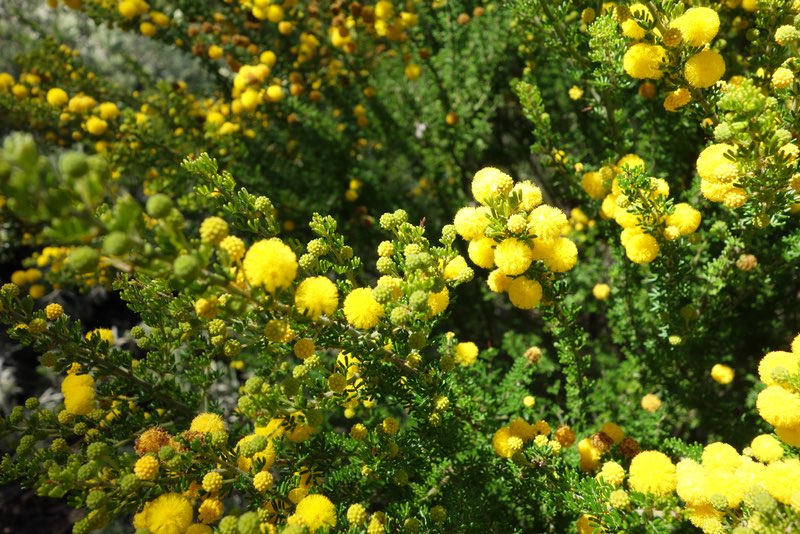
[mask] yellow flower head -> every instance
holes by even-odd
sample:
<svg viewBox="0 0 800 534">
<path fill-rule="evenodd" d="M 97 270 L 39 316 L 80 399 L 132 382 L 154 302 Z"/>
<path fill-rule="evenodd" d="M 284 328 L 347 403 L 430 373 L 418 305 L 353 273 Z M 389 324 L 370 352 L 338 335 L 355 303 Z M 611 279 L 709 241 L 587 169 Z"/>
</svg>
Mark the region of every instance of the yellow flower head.
<svg viewBox="0 0 800 534">
<path fill-rule="evenodd" d="M 712 368 L 710 373 L 713 380 L 718 383 L 724 385 L 731 383 L 733 379 L 735 374 L 733 369 L 727 365 L 721 364 L 715 364 Z"/>
<path fill-rule="evenodd" d="M 263 286 L 268 292 L 273 293 L 278 288 L 284 288 L 289 286 L 295 278 L 298 266 L 295 253 L 279 239 L 274 238 L 255 242 L 246 253 L 243 263 L 243 267 L 246 279 L 253 286 Z"/>
<path fill-rule="evenodd" d="M 374 299 L 372 290 L 369 288 L 356 288 L 344 300 L 343 308 L 347 321 L 353 326 L 360 329 L 367 329 L 372 328 L 377 325 L 384 312 L 383 306 Z"/>
<path fill-rule="evenodd" d="M 660 79 L 664 73 L 660 70 L 662 63 L 666 61 L 666 53 L 663 47 L 644 43 L 637 43 L 630 47 L 623 57 L 623 69 L 632 77 L 638 79 Z"/>
<path fill-rule="evenodd" d="M 324 276 L 317 276 L 303 280 L 299 285 L 295 294 L 295 304 L 300 311 L 313 319 L 317 319 L 321 315 L 330 315 L 335 312 L 338 306 L 338 290 L 335 284 L 328 278 Z"/>
<path fill-rule="evenodd" d="M 484 232 L 487 227 L 489 222 L 487 218 L 488 213 L 488 209 L 484 207 L 477 208 L 473 207 L 464 207 L 457 212 L 454 218 L 454 225 L 458 234 L 462 236 L 464 239 L 471 240 L 484 237 Z"/>
<path fill-rule="evenodd" d="M 800 394 L 787 390 L 777 385 L 773 385 L 760 392 L 757 398 L 756 406 L 762 418 L 770 424 L 777 427 L 793 427 L 800 426 Z"/>
<path fill-rule="evenodd" d="M 468 366 L 474 364 L 477 360 L 479 350 L 476 344 L 472 342 L 461 342 L 456 345 L 455 352 L 455 358 L 456 362 L 463 366 Z"/>
<path fill-rule="evenodd" d="M 325 495 L 313 494 L 304 497 L 298 504 L 296 510 L 296 515 L 302 518 L 302 523 L 311 533 L 324 528 L 332 528 L 336 526 L 337 521 L 336 510 L 332 502 Z"/>
<path fill-rule="evenodd" d="M 698 88 L 706 88 L 711 86 L 721 79 L 725 72 L 726 67 L 725 62 L 721 55 L 715 51 L 711 50 L 704 50 L 688 59 L 684 67 L 684 76 L 687 82 L 692 86 Z"/>
<path fill-rule="evenodd" d="M 487 167 L 478 171 L 474 176 L 471 187 L 474 198 L 480 203 L 485 205 L 491 198 L 506 195 L 511 191 L 514 185 L 513 180 L 509 175 L 493 167 Z"/>
<path fill-rule="evenodd" d="M 708 43 L 717 35 L 720 25 L 720 20 L 716 11 L 708 7 L 694 7 L 689 9 L 682 15 L 671 22 L 670 27 L 680 30 L 683 41 L 693 47 L 699 47 Z"/>
<path fill-rule="evenodd" d="M 628 241 L 624 244 L 627 257 L 633 262 L 639 264 L 646 264 L 652 262 L 657 256 L 660 250 L 659 244 L 655 238 L 649 234 L 643 233 L 631 236 Z"/>
<path fill-rule="evenodd" d="M 759 363 L 758 371 L 761 381 L 768 386 L 776 384 L 772 374 L 777 369 L 783 369 L 789 374 L 797 374 L 800 369 L 800 356 L 792 352 L 774 351 L 766 354 Z"/>
<path fill-rule="evenodd" d="M 196 432 L 205 434 L 226 431 L 226 426 L 224 421 L 220 415 L 212 413 L 201 413 L 192 420 L 189 431 Z"/>
<path fill-rule="evenodd" d="M 147 503 L 142 513 L 143 528 L 147 528 L 152 534 L 183 534 L 192 523 L 193 511 L 190 501 L 185 497 L 177 493 L 166 493 Z"/>
<path fill-rule="evenodd" d="M 661 497 L 666 496 L 675 490 L 677 482 L 676 469 L 669 457 L 659 451 L 643 451 L 635 456 L 631 462 L 629 470 L 629 483 L 632 490 Z"/>
<path fill-rule="evenodd" d="M 494 256 L 494 260 L 497 267 L 503 274 L 510 276 L 519 275 L 526 271 L 532 262 L 532 254 L 530 246 L 522 241 L 515 238 L 510 238 L 504 240 L 496 246 Z"/>
<path fill-rule="evenodd" d="M 94 380 L 89 374 L 69 374 L 64 379 L 61 386 L 61 390 L 64 397 L 65 410 L 69 413 L 75 415 L 87 415 L 96 407 L 94 387 Z"/>
<path fill-rule="evenodd" d="M 522 309 L 532 309 L 540 303 L 542 295 L 542 287 L 538 281 L 529 279 L 525 277 L 517 277 L 509 282 L 507 289 L 511 303 L 516 307 Z"/>
</svg>

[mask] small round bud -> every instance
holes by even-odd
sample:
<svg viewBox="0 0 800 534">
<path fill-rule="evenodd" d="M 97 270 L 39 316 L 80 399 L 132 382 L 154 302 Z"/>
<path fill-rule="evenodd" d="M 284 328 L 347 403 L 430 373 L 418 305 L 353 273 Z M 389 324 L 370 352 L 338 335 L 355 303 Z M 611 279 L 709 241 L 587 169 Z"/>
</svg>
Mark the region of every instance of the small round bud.
<svg viewBox="0 0 800 534">
<path fill-rule="evenodd" d="M 146 211 L 149 216 L 158 219 L 166 218 L 170 213 L 172 209 L 172 200 L 166 194 L 155 194 L 148 199 L 146 205 Z"/>
</svg>

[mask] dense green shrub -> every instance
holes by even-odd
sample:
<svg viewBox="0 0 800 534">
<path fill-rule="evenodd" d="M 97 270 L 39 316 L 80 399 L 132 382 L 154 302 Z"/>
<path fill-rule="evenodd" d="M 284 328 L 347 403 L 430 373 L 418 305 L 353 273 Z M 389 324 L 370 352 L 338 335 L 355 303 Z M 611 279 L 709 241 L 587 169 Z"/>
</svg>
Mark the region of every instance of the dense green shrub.
<svg viewBox="0 0 800 534">
<path fill-rule="evenodd" d="M 0 290 L 0 316 L 10 341 L 37 355 L 41 379 L 0 422 L 0 481 L 16 481 L 86 512 L 72 529 L 82 533 L 115 524 L 155 534 L 331 531 L 656 532 L 787 532 L 800 529 L 800 277 L 797 82 L 800 2 L 784 0 L 704 2 L 468 1 L 399 2 L 229 1 L 217 4 L 160 0 L 74 0 L 45 15 L 24 2 L 8 2 L 0 31 L 15 53 L 0 73 L 2 261 L 14 272 Z M 85 313 L 97 295 L 122 301 L 129 311 L 104 319 Z M 50 382 L 64 398 L 41 394 Z"/>
</svg>

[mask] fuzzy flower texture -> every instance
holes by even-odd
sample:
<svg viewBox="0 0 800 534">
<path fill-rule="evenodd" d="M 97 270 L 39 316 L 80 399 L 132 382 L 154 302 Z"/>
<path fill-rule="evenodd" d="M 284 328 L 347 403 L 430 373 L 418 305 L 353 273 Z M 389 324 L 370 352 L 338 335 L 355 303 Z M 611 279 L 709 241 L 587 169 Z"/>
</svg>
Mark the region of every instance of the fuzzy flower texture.
<svg viewBox="0 0 800 534">
<path fill-rule="evenodd" d="M 538 305 L 542 298 L 542 286 L 530 271 L 534 263 L 553 273 L 567 272 L 575 266 L 578 256 L 577 246 L 564 235 L 569 229 L 567 217 L 560 209 L 542 203 L 542 193 L 536 185 L 529 181 L 515 183 L 511 177 L 497 168 L 483 168 L 475 174 L 472 184 L 472 194 L 479 205 L 461 208 L 456 214 L 454 223 L 457 233 L 469 242 L 468 253 L 473 263 L 484 269 L 493 269 L 487 282 L 491 290 L 498 293 L 507 292 L 513 305 L 522 309 L 531 309 Z M 490 218 L 491 209 L 502 216 L 492 226 Z"/>
<path fill-rule="evenodd" d="M 628 154 L 617 161 L 616 165 L 603 167 L 599 170 L 585 173 L 582 180 L 582 187 L 590 197 L 602 201 L 600 213 L 604 219 L 614 219 L 622 229 L 620 240 L 626 252 L 627 257 L 633 262 L 639 264 L 648 264 L 656 259 L 661 250 L 660 241 L 673 241 L 692 234 L 698 229 L 702 218 L 699 211 L 686 203 L 678 203 L 674 205 L 672 212 L 660 217 L 659 224 L 660 234 L 648 233 L 642 227 L 642 217 L 628 211 L 628 200 L 622 192 L 618 180 L 625 167 L 645 170 L 645 160 L 634 154 Z M 650 177 L 649 199 L 654 202 L 665 200 L 669 194 L 669 186 L 664 179 Z"/>
</svg>

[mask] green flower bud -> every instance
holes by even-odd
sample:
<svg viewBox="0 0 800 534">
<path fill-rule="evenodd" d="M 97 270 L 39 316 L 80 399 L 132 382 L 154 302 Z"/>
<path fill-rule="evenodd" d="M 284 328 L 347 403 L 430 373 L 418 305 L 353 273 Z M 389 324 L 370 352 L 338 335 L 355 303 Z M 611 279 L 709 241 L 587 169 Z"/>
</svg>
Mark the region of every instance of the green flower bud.
<svg viewBox="0 0 800 534">
<path fill-rule="evenodd" d="M 246 381 L 245 386 L 245 391 L 249 393 L 256 393 L 260 392 L 261 387 L 264 382 L 262 378 L 258 376 L 253 376 Z"/>
<path fill-rule="evenodd" d="M 38 159 L 38 152 L 32 135 L 28 133 L 14 132 L 4 139 L 3 154 L 6 159 L 23 167 L 33 167 Z"/>
<path fill-rule="evenodd" d="M 25 407 L 30 410 L 35 410 L 39 405 L 39 399 L 35 397 L 31 397 L 25 400 Z"/>
<path fill-rule="evenodd" d="M 86 507 L 92 510 L 102 507 L 106 500 L 106 495 L 104 491 L 96 489 L 89 491 L 86 500 Z"/>
<path fill-rule="evenodd" d="M 109 446 L 105 442 L 99 441 L 90 444 L 86 449 L 87 459 L 94 461 L 98 461 L 108 454 Z"/>
<path fill-rule="evenodd" d="M 148 199 L 146 205 L 146 211 L 149 216 L 158 219 L 166 218 L 170 213 L 172 209 L 172 200 L 166 194 L 155 194 Z"/>
<path fill-rule="evenodd" d="M 165 462 L 171 460 L 177 453 L 176 449 L 170 445 L 164 445 L 159 449 L 158 454 L 159 459 Z"/>
<path fill-rule="evenodd" d="M 423 348 L 427 343 L 428 338 L 426 333 L 416 331 L 412 333 L 409 337 L 408 342 L 410 347 L 415 350 L 419 350 Z"/>
<path fill-rule="evenodd" d="M 35 437 L 31 435 L 27 434 L 21 437 L 16 448 L 16 452 L 18 456 L 23 456 L 28 454 L 32 449 L 36 441 Z"/>
<path fill-rule="evenodd" d="M 58 361 L 58 355 L 54 352 L 50 351 L 45 353 L 40 356 L 40 363 L 44 366 L 53 369 L 57 365 Z"/>
<path fill-rule="evenodd" d="M 175 259 L 173 266 L 173 270 L 176 277 L 183 280 L 191 280 L 197 277 L 201 268 L 200 261 L 193 255 L 185 254 L 187 255 L 182 255 Z"/>
<path fill-rule="evenodd" d="M 99 253 L 93 248 L 86 246 L 82 246 L 74 249 L 67 257 L 65 262 L 67 267 L 79 273 L 88 273 L 95 270 L 99 261 Z"/>
<path fill-rule="evenodd" d="M 81 481 L 85 481 L 89 479 L 94 477 L 97 473 L 99 469 L 99 464 L 94 461 L 90 461 L 79 468 L 76 474 L 76 478 Z"/>
<path fill-rule="evenodd" d="M 390 321 L 393 325 L 398 326 L 402 326 L 406 324 L 410 319 L 410 311 L 406 308 L 402 306 L 398 306 L 391 311 L 390 316 Z"/>
<path fill-rule="evenodd" d="M 232 358 L 238 355 L 242 348 L 241 344 L 238 340 L 232 339 L 226 342 L 223 351 L 226 357 Z"/>
<path fill-rule="evenodd" d="M 403 526 L 406 532 L 411 534 L 415 534 L 419 532 L 421 524 L 419 520 L 415 518 L 407 518 L 404 522 Z"/>
<path fill-rule="evenodd" d="M 409 306 L 416 311 L 425 311 L 427 308 L 427 304 L 429 295 L 426 291 L 418 290 L 413 292 L 409 298 Z"/>
<path fill-rule="evenodd" d="M 90 171 L 88 158 L 85 153 L 72 151 L 63 153 L 59 159 L 59 169 L 65 177 L 73 179 L 85 176 Z"/>
<path fill-rule="evenodd" d="M 234 516 L 226 516 L 219 521 L 218 528 L 220 534 L 237 534 L 238 530 L 238 518 Z"/>
<path fill-rule="evenodd" d="M 125 232 L 118 231 L 112 232 L 105 236 L 103 240 L 102 250 L 104 254 L 115 256 L 122 255 L 130 250 L 131 246 L 131 240 Z"/>
<path fill-rule="evenodd" d="M 452 245 L 456 238 L 457 234 L 456 230 L 454 225 L 448 224 L 443 227 L 440 242 L 447 246 Z"/>
<path fill-rule="evenodd" d="M 242 514 L 239 518 L 237 524 L 239 534 L 259 534 L 260 523 L 257 512 L 251 512 L 253 511 Z"/>
<path fill-rule="evenodd" d="M 395 264 L 393 260 L 389 257 L 379 257 L 376 263 L 376 267 L 378 271 L 382 274 L 388 274 L 393 272 L 395 268 Z"/>
</svg>

